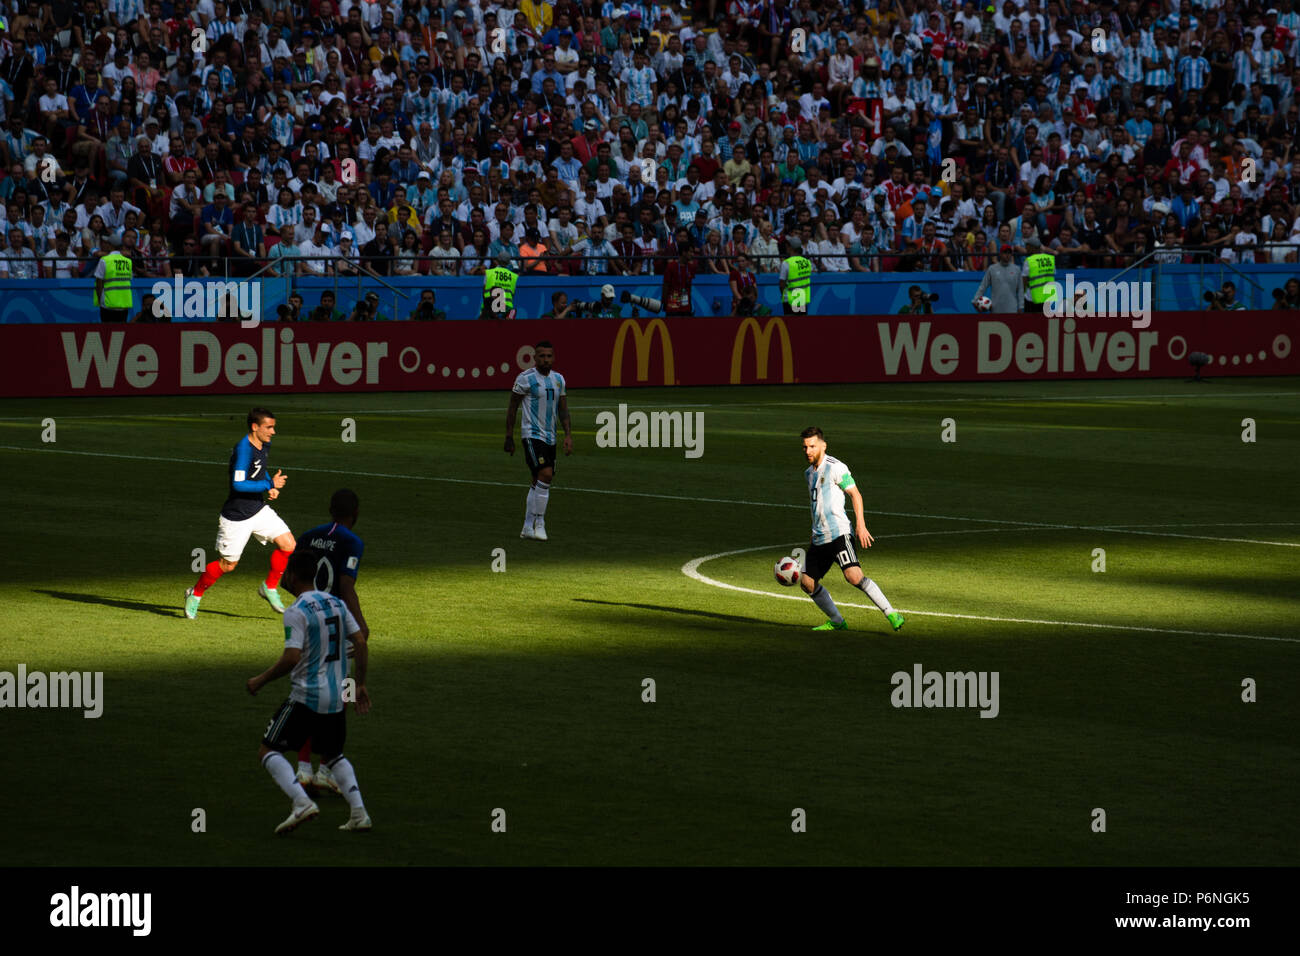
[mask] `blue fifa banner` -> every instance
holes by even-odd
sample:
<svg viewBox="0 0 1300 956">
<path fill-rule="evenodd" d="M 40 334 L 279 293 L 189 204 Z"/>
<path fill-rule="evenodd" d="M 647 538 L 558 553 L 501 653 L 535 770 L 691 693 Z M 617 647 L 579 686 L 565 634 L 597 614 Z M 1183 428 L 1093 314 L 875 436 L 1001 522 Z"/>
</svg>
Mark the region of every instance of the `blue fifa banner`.
<svg viewBox="0 0 1300 956">
<path fill-rule="evenodd" d="M 205 285 L 226 284 L 218 301 L 260 304 L 261 320 L 276 321 L 278 306 L 285 305 L 293 292 L 302 296 L 304 313 L 316 307 L 327 289 L 336 295 L 335 310 L 346 318 L 368 292 L 379 296 L 378 315 L 385 320 L 406 320 L 412 315 L 424 289 L 435 292 L 436 306 L 451 320 L 478 319 L 482 307 L 483 277 L 387 277 L 385 281 L 298 277 L 245 280 L 201 280 Z M 810 315 L 892 314 L 908 303 L 908 288 L 916 283 L 939 297 L 931 306 L 936 314 L 975 314 L 972 300 L 982 278 L 981 271 L 891 273 L 812 273 Z M 1130 270 L 1123 274 L 1123 282 L 1150 282 L 1150 308 L 1159 312 L 1204 310 L 1204 292 L 1217 291 L 1225 280 L 1236 284 L 1238 300 L 1253 311 L 1274 308 L 1273 292 L 1298 275 L 1295 265 L 1179 265 Z M 0 280 L 0 324 L 63 323 L 99 323 L 99 309 L 92 304 L 93 280 Z M 650 299 L 662 298 L 662 278 L 658 276 L 521 276 L 513 299 L 519 319 L 538 319 L 551 309 L 551 293 L 563 290 L 571 300 L 599 302 L 602 284 L 613 285 L 617 303 L 624 292 Z M 692 314 L 697 317 L 732 315 L 732 297 L 726 275 L 700 275 L 692 283 Z M 782 306 L 776 274 L 758 275 L 758 304 L 780 315 Z M 1077 285 L 1114 281 L 1120 273 L 1116 270 L 1069 270 Z M 170 280 L 134 280 L 135 315 L 158 283 L 173 285 Z M 620 318 L 649 318 L 654 313 L 620 301 Z M 217 321 L 216 309 L 173 321 Z M 244 284 L 257 285 L 257 295 L 247 295 Z M 1067 270 L 1057 269 L 1057 278 L 1064 283 Z"/>
</svg>

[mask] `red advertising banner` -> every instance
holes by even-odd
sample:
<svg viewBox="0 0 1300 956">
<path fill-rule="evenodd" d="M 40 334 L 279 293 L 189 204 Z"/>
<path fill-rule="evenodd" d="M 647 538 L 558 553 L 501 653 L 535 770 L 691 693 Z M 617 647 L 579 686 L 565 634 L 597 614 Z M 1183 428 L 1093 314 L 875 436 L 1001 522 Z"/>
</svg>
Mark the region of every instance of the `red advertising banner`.
<svg viewBox="0 0 1300 956">
<path fill-rule="evenodd" d="M 23 325 L 4 328 L 2 396 L 157 395 L 290 392 L 403 391 L 506 388 L 532 361 L 532 345 L 543 338 L 555 344 L 558 366 L 574 388 L 649 385 L 888 382 L 1181 377 L 1190 374 L 1189 354 L 1202 351 L 1210 356 L 1209 375 L 1300 375 L 1300 355 L 1293 352 L 1294 312 L 1169 312 L 1152 316 L 1147 328 L 1134 328 L 1128 319 L 1059 318 L 1025 315 L 935 316 L 818 316 L 750 318 L 701 318 L 495 322 L 271 324 L 245 330 L 236 324 L 124 325 Z"/>
</svg>

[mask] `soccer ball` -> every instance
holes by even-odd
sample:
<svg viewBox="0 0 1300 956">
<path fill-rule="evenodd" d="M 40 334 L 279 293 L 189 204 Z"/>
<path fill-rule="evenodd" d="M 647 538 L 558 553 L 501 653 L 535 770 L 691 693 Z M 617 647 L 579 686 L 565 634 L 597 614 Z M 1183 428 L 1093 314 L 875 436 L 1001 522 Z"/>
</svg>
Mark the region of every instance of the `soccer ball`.
<svg viewBox="0 0 1300 956">
<path fill-rule="evenodd" d="M 784 586 L 792 586 L 798 582 L 801 573 L 799 564 L 791 557 L 784 557 L 774 565 L 774 574 L 776 581 Z"/>
<path fill-rule="evenodd" d="M 981 296 L 976 300 L 975 305 L 978 312 L 988 312 L 991 310 L 992 304 L 991 298 L 987 296 Z"/>
</svg>

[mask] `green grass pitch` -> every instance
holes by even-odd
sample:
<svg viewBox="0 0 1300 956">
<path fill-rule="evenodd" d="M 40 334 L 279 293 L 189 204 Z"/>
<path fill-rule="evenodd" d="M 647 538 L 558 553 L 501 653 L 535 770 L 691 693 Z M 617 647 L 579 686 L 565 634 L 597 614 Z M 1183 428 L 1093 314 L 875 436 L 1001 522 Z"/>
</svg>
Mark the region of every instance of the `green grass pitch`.
<svg viewBox="0 0 1300 956">
<path fill-rule="evenodd" d="M 349 718 L 348 750 L 377 829 L 366 835 L 340 833 L 344 803 L 323 798 L 321 818 L 281 841 L 271 835 L 289 805 L 256 761 L 259 737 L 289 685 L 287 679 L 250 699 L 242 684 L 280 654 L 281 622 L 256 595 L 268 552 L 252 543 L 240 567 L 210 590 L 194 623 L 180 612 L 196 547 L 211 555 L 230 448 L 242 434 L 251 397 L 12 401 L 0 404 L 0 445 L 9 486 L 1 592 L 0 669 L 104 671 L 104 716 L 90 721 L 74 710 L 3 710 L 8 864 L 937 864 L 1300 864 L 1296 730 L 1300 723 L 1300 517 L 1295 482 L 1300 452 L 1300 389 L 1294 379 L 1232 379 L 1197 386 L 1179 381 L 574 391 L 577 453 L 560 461 L 543 543 L 520 541 L 526 465 L 502 452 L 505 393 L 259 396 L 279 417 L 271 462 L 290 476 L 277 508 L 297 533 L 325 519 L 329 493 L 345 485 L 359 492 L 366 553 L 357 587 L 372 628 L 372 715 Z M 844 607 L 850 631 L 812 634 L 818 611 L 772 580 L 773 561 L 809 539 L 800 429 L 817 423 L 863 489 L 876 542 L 862 564 L 909 620 L 897 635 L 874 608 Z M 618 406 L 704 412 L 705 452 L 596 447 L 595 414 Z M 924 669 L 1000 673 L 1000 715 L 982 720 L 976 710 L 891 707 L 892 673 Z M 834 572 L 827 584 L 840 605 L 869 603 Z M 57 442 L 42 443 L 40 421 L 55 418 Z M 1258 441 L 1242 442 L 1242 419 L 1255 419 Z M 1257 681 L 1257 703 L 1242 702 L 1243 679 Z M 942 419 L 955 419 L 956 442 L 941 442 Z M 191 832 L 193 809 L 206 811 L 206 833 Z M 493 809 L 506 811 L 506 833 L 491 832 Z M 356 442 L 340 440 L 346 417 L 356 419 Z M 656 702 L 642 702 L 642 679 L 655 680 Z M 806 833 L 791 831 L 794 809 L 806 811 Z M 1093 832 L 1093 808 L 1105 809 L 1106 832 Z M 505 549 L 506 572 L 491 570 L 495 548 Z"/>
</svg>

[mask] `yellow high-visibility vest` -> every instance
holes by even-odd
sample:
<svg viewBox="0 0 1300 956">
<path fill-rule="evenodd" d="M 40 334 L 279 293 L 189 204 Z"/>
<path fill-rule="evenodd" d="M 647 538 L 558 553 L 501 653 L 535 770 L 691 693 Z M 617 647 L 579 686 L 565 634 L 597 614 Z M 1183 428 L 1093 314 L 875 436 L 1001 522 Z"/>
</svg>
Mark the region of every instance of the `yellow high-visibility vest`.
<svg viewBox="0 0 1300 956">
<path fill-rule="evenodd" d="M 809 259 L 802 256 L 791 256 L 786 259 L 787 269 L 786 289 L 783 298 L 796 311 L 802 311 L 806 309 L 810 299 L 810 293 L 812 265 Z"/>
<path fill-rule="evenodd" d="M 485 281 L 484 298 L 489 304 L 489 309 L 493 290 L 498 287 L 505 289 L 505 312 L 513 307 L 513 296 L 518 278 L 517 274 L 508 269 L 500 268 L 494 268 L 487 271 Z"/>
<path fill-rule="evenodd" d="M 1049 254 L 1034 254 L 1027 258 L 1028 270 L 1028 278 L 1027 287 L 1030 292 L 1032 303 L 1039 304 L 1046 302 L 1054 298 L 1055 291 L 1051 285 L 1055 280 L 1055 257 Z"/>
<path fill-rule="evenodd" d="M 105 256 L 102 260 L 105 266 L 105 277 L 103 281 L 103 308 L 117 310 L 130 310 L 133 306 L 133 296 L 131 285 L 133 270 L 132 260 L 119 252 L 114 251 Z M 95 305 L 100 306 L 97 292 Z"/>
</svg>

